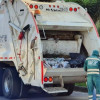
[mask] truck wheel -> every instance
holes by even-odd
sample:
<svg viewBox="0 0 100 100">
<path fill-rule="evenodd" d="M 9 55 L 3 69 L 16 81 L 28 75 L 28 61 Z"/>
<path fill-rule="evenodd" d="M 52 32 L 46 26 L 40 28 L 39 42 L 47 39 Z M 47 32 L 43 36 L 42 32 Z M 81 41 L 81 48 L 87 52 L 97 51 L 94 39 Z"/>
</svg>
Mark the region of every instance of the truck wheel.
<svg viewBox="0 0 100 100">
<path fill-rule="evenodd" d="M 69 91 L 65 94 L 68 96 L 71 95 L 74 90 L 75 84 L 65 84 L 65 88 Z"/>
<path fill-rule="evenodd" d="M 27 98 L 28 96 L 29 90 L 33 87 L 30 85 L 24 85 L 24 84 L 21 80 L 21 89 L 19 98 Z"/>
<path fill-rule="evenodd" d="M 3 74 L 4 70 L 2 69 L 0 69 L 0 96 L 4 95 L 3 94 L 2 87 L 2 82 Z"/>
<path fill-rule="evenodd" d="M 21 80 L 18 75 L 18 74 L 15 69 L 16 68 L 8 68 L 10 69 L 5 69 L 3 76 L 2 85 L 3 92 L 4 96 L 11 99 L 14 98 L 18 98 L 20 95 L 21 88 L 20 90 L 21 86 Z"/>
</svg>

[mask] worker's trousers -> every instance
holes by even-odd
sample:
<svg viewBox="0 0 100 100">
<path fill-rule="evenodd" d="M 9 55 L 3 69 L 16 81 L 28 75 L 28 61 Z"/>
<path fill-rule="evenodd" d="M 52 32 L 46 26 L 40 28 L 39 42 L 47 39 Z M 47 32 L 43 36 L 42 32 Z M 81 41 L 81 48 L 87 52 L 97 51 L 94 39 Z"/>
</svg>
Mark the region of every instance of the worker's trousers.
<svg viewBox="0 0 100 100">
<path fill-rule="evenodd" d="M 89 100 L 93 100 L 93 91 L 95 86 L 96 90 L 96 100 L 100 100 L 100 75 L 96 74 L 92 75 L 88 75 L 87 78 L 87 84 L 88 90 Z"/>
</svg>

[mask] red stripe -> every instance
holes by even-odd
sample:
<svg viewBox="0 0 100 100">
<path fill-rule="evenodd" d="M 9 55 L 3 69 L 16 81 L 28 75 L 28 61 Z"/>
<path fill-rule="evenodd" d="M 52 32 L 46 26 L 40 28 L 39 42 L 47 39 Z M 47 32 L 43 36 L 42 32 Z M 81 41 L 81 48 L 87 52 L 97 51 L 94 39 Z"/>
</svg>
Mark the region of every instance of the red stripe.
<svg viewBox="0 0 100 100">
<path fill-rule="evenodd" d="M 97 30 L 96 26 L 94 22 L 88 13 L 87 13 L 93 25 L 93 26 L 95 29 L 97 37 L 99 38 L 99 34 Z"/>
<path fill-rule="evenodd" d="M 43 65 L 43 61 L 41 61 L 41 82 L 43 85 L 43 79 L 44 75 L 43 68 L 44 70 Z"/>
<path fill-rule="evenodd" d="M 38 35 L 39 33 L 39 31 L 37 26 L 36 21 L 32 12 L 31 13 L 31 14 L 33 18 L 35 25 Z"/>
<path fill-rule="evenodd" d="M 15 57 L 3 57 L 5 58 L 1 57 L 0 58 L 1 59 L 15 59 Z"/>
<path fill-rule="evenodd" d="M 3 59 L 3 57 L 0 57 L 0 59 Z"/>
</svg>

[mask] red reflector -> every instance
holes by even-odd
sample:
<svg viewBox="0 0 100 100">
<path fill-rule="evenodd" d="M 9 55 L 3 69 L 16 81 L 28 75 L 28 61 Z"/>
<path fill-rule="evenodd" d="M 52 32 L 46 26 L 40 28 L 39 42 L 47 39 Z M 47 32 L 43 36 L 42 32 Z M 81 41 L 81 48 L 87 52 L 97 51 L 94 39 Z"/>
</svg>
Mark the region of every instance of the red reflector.
<svg viewBox="0 0 100 100">
<path fill-rule="evenodd" d="M 13 59 L 13 57 L 9 57 L 9 59 Z"/>
<path fill-rule="evenodd" d="M 44 79 L 44 82 L 47 82 L 48 80 L 48 78 L 46 76 Z"/>
<path fill-rule="evenodd" d="M 3 59 L 3 57 L 0 57 L 0 59 Z"/>
<path fill-rule="evenodd" d="M 51 7 L 51 5 L 48 6 Z"/>
<path fill-rule="evenodd" d="M 24 36 L 23 32 L 20 32 L 20 33 L 18 37 L 19 41 L 20 39 L 21 41 Z"/>
<path fill-rule="evenodd" d="M 59 8 L 59 6 L 56 7 Z"/>
<path fill-rule="evenodd" d="M 55 5 L 52 6 L 55 8 Z"/>
<path fill-rule="evenodd" d="M 38 5 L 35 5 L 34 8 L 37 9 L 38 9 Z"/>
<path fill-rule="evenodd" d="M 74 8 L 74 11 L 77 12 L 77 8 Z"/>
<path fill-rule="evenodd" d="M 70 6 L 69 11 L 73 11 L 73 8 L 71 7 Z"/>
<path fill-rule="evenodd" d="M 33 6 L 31 3 L 29 6 L 32 10 Z"/>
<path fill-rule="evenodd" d="M 51 77 L 49 77 L 49 82 L 52 82 L 53 80 L 53 78 Z"/>
<path fill-rule="evenodd" d="M 5 59 L 8 59 L 6 56 Z"/>
</svg>

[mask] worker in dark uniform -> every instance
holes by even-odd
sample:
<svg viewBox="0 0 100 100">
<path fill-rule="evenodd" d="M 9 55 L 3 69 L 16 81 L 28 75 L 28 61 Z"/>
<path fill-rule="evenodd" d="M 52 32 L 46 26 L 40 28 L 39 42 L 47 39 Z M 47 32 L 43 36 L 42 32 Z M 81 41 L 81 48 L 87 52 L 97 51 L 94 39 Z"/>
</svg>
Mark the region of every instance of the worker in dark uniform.
<svg viewBox="0 0 100 100">
<path fill-rule="evenodd" d="M 93 100 L 93 91 L 95 87 L 96 89 L 96 100 L 100 100 L 100 73 L 99 75 L 100 71 L 99 73 L 100 69 L 100 59 L 98 58 L 99 56 L 99 52 L 96 50 L 94 50 L 92 54 L 92 56 L 88 57 L 86 60 L 84 64 L 84 69 L 87 73 L 87 86 L 88 90 L 89 100 Z"/>
</svg>

